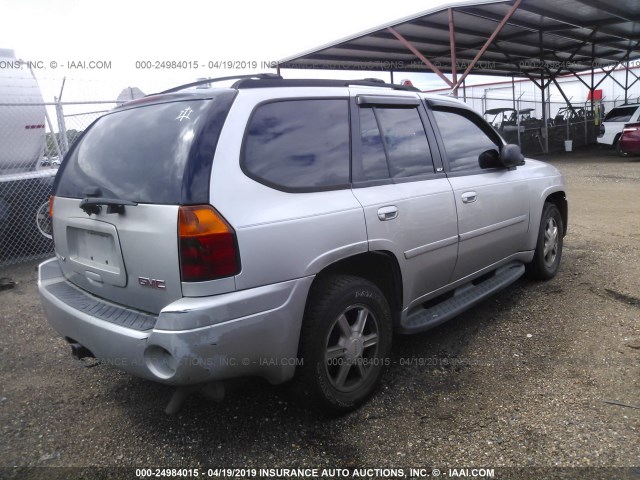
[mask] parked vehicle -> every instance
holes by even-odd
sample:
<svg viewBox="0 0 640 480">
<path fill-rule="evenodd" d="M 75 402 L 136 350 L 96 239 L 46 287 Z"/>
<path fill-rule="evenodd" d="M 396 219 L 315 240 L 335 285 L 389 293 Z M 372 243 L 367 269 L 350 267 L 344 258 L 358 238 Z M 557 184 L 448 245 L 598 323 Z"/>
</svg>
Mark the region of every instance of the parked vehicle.
<svg viewBox="0 0 640 480">
<path fill-rule="evenodd" d="M 620 106 L 615 107 L 608 112 L 601 125 L 597 141 L 600 144 L 608 145 L 617 149 L 621 155 L 618 142 L 625 124 L 640 121 L 640 104 L 625 104 Z"/>
<path fill-rule="evenodd" d="M 622 156 L 633 155 L 640 155 L 640 122 L 627 124 L 622 129 L 621 137 L 618 142 L 618 151 Z"/>
<path fill-rule="evenodd" d="M 197 386 L 220 399 L 225 379 L 258 375 L 277 385 L 296 376 L 308 396 L 334 411 L 353 409 L 372 395 L 388 362 L 393 331 L 409 334 L 431 329 L 505 287 L 527 272 L 532 278 L 549 279 L 558 273 L 567 226 L 567 203 L 563 177 L 552 165 L 524 158 L 516 145 L 507 145 L 478 114 L 457 100 L 421 93 L 414 88 L 371 81 L 290 80 L 269 74 L 238 78 L 229 88 L 174 89 L 125 104 L 94 122 L 74 144 L 58 172 L 51 204 L 56 257 L 40 265 L 38 286 L 47 318 L 79 358 L 94 356 L 128 372 L 147 379 L 179 387 L 175 399 Z"/>
<path fill-rule="evenodd" d="M 531 108 L 517 109 L 500 107 L 487 110 L 484 113 L 485 117 L 507 143 L 519 144 L 523 152 L 534 152 L 543 149 L 541 141 L 543 121 L 534 117 L 531 113 L 535 114 L 535 109 Z"/>
</svg>

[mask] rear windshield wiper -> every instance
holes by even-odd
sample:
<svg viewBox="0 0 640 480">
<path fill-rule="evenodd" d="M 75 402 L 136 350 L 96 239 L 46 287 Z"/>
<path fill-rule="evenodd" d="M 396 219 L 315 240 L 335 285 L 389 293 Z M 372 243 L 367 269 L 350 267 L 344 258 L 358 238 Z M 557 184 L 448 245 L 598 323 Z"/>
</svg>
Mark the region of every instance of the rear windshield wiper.
<svg viewBox="0 0 640 480">
<path fill-rule="evenodd" d="M 137 206 L 138 203 L 126 200 L 112 198 L 96 197 L 88 197 L 81 200 L 79 207 L 88 215 L 100 213 L 102 206 L 107 206 L 107 214 L 114 214 L 112 213 L 124 214 L 124 206 Z"/>
</svg>

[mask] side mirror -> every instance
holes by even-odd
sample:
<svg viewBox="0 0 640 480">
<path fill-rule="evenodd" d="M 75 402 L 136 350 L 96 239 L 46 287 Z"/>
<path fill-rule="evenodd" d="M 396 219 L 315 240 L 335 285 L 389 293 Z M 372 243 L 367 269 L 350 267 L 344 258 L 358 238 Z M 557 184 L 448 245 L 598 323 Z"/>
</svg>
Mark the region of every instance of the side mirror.
<svg viewBox="0 0 640 480">
<path fill-rule="evenodd" d="M 500 162 L 503 167 L 510 168 L 514 168 L 521 165 L 524 165 L 525 161 L 519 146 L 514 144 L 506 144 L 502 149 L 499 156 Z"/>
<path fill-rule="evenodd" d="M 493 168 L 501 168 L 503 167 L 502 163 L 500 159 L 500 155 L 497 149 L 493 149 L 482 152 L 479 156 L 479 164 L 480 168 L 484 169 Z"/>
</svg>

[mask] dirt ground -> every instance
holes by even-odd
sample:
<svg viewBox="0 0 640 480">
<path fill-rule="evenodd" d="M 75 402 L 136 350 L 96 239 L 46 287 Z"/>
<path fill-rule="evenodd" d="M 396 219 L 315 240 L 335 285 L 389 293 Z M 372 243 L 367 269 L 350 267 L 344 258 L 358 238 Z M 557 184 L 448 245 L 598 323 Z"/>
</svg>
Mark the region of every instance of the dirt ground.
<svg viewBox="0 0 640 480">
<path fill-rule="evenodd" d="M 640 458 L 640 159 L 627 159 L 594 147 L 590 150 L 546 158 L 567 176 L 569 203 L 569 233 L 566 237 L 561 270 L 555 280 L 540 283 L 522 280 L 459 317 L 425 334 L 394 338 L 392 363 L 376 396 L 359 410 L 338 418 L 326 418 L 304 408 L 288 386 L 273 387 L 256 380 L 235 381 L 223 403 L 214 403 L 196 394 L 179 414 L 169 417 L 162 412 L 173 392 L 170 388 L 128 376 L 103 365 L 72 360 L 67 344 L 47 325 L 37 296 L 35 263 L 2 268 L 0 275 L 17 281 L 16 288 L 0 292 L 0 476 L 35 476 L 52 471 L 35 469 L 17 470 L 13 467 L 71 467 L 298 468 L 437 468 L 446 473 L 447 469 L 473 467 L 608 467 L 594 470 L 575 470 L 577 478 L 615 478 L 613 467 L 639 467 Z"/>
</svg>

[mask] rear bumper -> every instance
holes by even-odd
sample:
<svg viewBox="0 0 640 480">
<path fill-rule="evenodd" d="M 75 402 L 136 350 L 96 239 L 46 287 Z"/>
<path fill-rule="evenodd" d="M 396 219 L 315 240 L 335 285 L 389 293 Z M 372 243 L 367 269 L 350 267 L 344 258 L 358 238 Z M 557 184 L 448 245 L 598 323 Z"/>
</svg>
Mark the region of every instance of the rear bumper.
<svg viewBox="0 0 640 480">
<path fill-rule="evenodd" d="M 640 154 L 640 139 L 625 139 L 625 137 L 622 137 L 619 142 L 619 147 L 622 152 L 635 155 Z"/>
<path fill-rule="evenodd" d="M 165 307 L 158 316 L 153 327 L 143 330 L 128 327 L 99 317 L 90 313 L 110 308 L 123 309 L 88 295 L 88 301 L 96 302 L 96 308 L 78 308 L 66 299 L 56 295 L 56 284 L 66 282 L 55 258 L 40 264 L 38 286 L 42 303 L 49 322 L 61 336 L 84 346 L 103 362 L 133 375 L 171 385 L 188 385 L 245 376 L 260 376 L 272 383 L 281 383 L 291 378 L 295 372 L 300 329 L 306 298 L 313 276 L 248 290 L 209 297 L 181 299 Z"/>
</svg>

